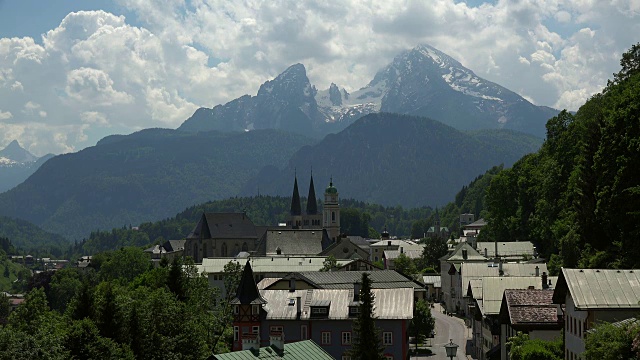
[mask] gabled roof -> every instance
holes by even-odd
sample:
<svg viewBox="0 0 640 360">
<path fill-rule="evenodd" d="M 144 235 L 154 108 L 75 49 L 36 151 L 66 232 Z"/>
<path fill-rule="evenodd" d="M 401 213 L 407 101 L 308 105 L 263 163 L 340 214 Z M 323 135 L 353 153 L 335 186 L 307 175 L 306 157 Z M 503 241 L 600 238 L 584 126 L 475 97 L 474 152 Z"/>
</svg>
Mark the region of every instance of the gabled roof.
<svg viewBox="0 0 640 360">
<path fill-rule="evenodd" d="M 290 290 L 272 290 L 266 289 L 259 292 L 266 299 L 267 303 L 264 308 L 267 313 L 267 320 L 298 320 L 296 301 L 300 296 L 301 308 L 300 320 L 308 320 L 310 316 L 310 310 L 311 304 L 330 302 L 328 320 L 349 319 L 349 307 L 353 300 L 353 289 L 319 289 L 288 291 Z M 409 288 L 389 289 L 383 289 L 375 288 L 371 290 L 375 296 L 374 315 L 377 319 L 413 319 L 414 290 Z"/>
<path fill-rule="evenodd" d="M 439 259 L 444 260 L 451 262 L 476 261 L 487 261 L 487 258 L 480 254 L 469 244 L 464 242 L 458 244 L 453 250 L 451 254 L 446 255 Z M 466 257 L 463 255 L 466 250 Z"/>
<path fill-rule="evenodd" d="M 281 281 L 287 281 L 291 278 L 300 279 L 319 289 L 353 289 L 354 283 L 362 281 L 362 272 L 358 271 L 340 271 L 322 272 L 316 271 L 314 272 L 302 272 L 289 274 Z M 377 289 L 397 289 L 402 288 L 423 289 L 423 285 L 407 278 L 401 274 L 393 270 L 379 270 L 375 271 L 366 271 L 372 282 L 372 288 Z"/>
<path fill-rule="evenodd" d="M 529 241 L 512 241 L 510 242 L 497 242 L 498 250 L 498 256 L 502 257 L 525 256 L 533 257 L 535 253 L 535 247 L 533 243 Z M 475 247 L 480 254 L 484 254 L 484 249 L 487 249 L 487 257 L 495 257 L 496 242 L 478 242 Z"/>
<path fill-rule="evenodd" d="M 245 213 L 204 213 L 195 228 L 187 238 L 192 239 L 257 239 L 258 235 L 256 227 Z"/>
<path fill-rule="evenodd" d="M 324 249 L 320 254 L 320 255 L 324 255 L 328 254 L 334 249 L 339 246 L 343 246 L 347 243 L 349 243 L 356 248 L 368 253 L 368 247 L 365 249 L 350 237 L 341 237 Z"/>
<path fill-rule="evenodd" d="M 301 255 L 317 255 L 322 253 L 324 247 L 329 245 L 330 240 L 324 229 L 299 229 L 277 228 L 269 228 L 259 241 L 257 247 L 257 253 L 267 256 L 276 255 L 280 249 L 280 255 L 298 256 Z"/>
<path fill-rule="evenodd" d="M 463 262 L 460 269 L 462 280 L 462 288 L 466 289 L 471 279 L 481 279 L 484 277 L 491 276 L 495 277 L 500 276 L 499 269 L 499 264 L 491 262 Z M 548 271 L 546 264 L 515 263 L 502 263 L 503 272 L 503 276 L 535 276 L 535 268 L 538 267 L 538 274 L 539 276 Z"/>
<path fill-rule="evenodd" d="M 235 298 L 231 299 L 231 304 L 240 304 L 244 305 L 255 304 L 264 304 L 266 303 L 265 299 L 260 296 L 257 286 L 255 282 L 252 269 L 249 261 L 247 261 L 245 265 L 241 279 L 237 289 Z"/>
<path fill-rule="evenodd" d="M 640 309 L 640 270 L 636 269 L 569 269 L 563 268 L 557 283 L 553 298 L 553 302 L 557 304 L 565 304 L 565 294 L 570 294 L 575 307 L 580 310 L 595 309 Z"/>
<path fill-rule="evenodd" d="M 285 343 L 282 351 L 272 346 L 264 347 L 253 350 L 246 350 L 214 355 L 213 358 L 220 360 L 245 360 L 268 359 L 299 360 L 333 360 L 334 358 L 312 340 L 306 340 L 290 343 Z"/>
<path fill-rule="evenodd" d="M 525 289 L 532 287 L 535 289 L 541 289 L 542 285 L 541 278 L 533 276 L 523 276 L 519 277 L 511 276 L 500 276 L 498 277 L 486 277 L 482 278 L 482 299 L 483 305 L 482 309 L 483 313 L 482 314 L 486 316 L 499 314 L 502 301 L 503 294 L 506 289 Z"/>
<path fill-rule="evenodd" d="M 527 289 L 507 289 L 504 292 L 500 313 L 501 322 L 509 324 L 514 327 L 528 327 L 526 328 L 538 327 L 560 329 L 563 324 L 558 322 L 557 309 L 557 305 L 552 303 L 553 290 Z"/>
<path fill-rule="evenodd" d="M 479 228 L 484 227 L 488 223 L 482 218 L 474 222 L 463 226 L 463 228 Z"/>
</svg>

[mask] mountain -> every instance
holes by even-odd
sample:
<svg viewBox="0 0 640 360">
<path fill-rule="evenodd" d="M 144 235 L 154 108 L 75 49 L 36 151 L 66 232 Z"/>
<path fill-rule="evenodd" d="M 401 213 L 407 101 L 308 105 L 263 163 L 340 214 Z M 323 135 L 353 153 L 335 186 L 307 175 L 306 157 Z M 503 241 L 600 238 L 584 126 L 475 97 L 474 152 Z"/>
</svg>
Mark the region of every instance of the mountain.
<svg viewBox="0 0 640 360">
<path fill-rule="evenodd" d="M 246 186 L 241 194 L 254 194 L 258 185 L 262 193 L 274 195 L 290 195 L 292 190 L 292 175 L 297 168 L 299 184 L 308 184 L 308 173 L 300 170 L 312 166 L 318 194 L 322 194 L 331 177 L 342 198 L 352 198 L 381 205 L 410 207 L 443 205 L 451 201 L 459 190 L 480 174 L 495 165 L 503 164 L 508 167 L 525 154 L 536 151 L 543 143 L 540 138 L 510 130 L 488 130 L 463 132 L 431 119 L 405 115 L 378 113 L 364 116 L 338 134 L 330 134 L 317 144 L 304 147 L 295 153 L 284 170 L 265 168 Z"/>
<path fill-rule="evenodd" d="M 9 190 L 22 182 L 32 174 L 45 162 L 54 155 L 48 154 L 40 158 L 37 157 L 20 146 L 18 142 L 14 140 L 6 147 L 0 151 L 0 193 Z"/>
<path fill-rule="evenodd" d="M 318 91 L 309 83 L 303 64 L 293 65 L 273 80 L 262 85 L 256 96 L 245 95 L 224 105 L 218 105 L 212 109 L 200 108 L 179 129 L 187 131 L 205 131 L 210 130 L 231 131 L 264 128 L 284 129 L 313 136 L 320 136 L 340 131 L 357 119 L 370 113 L 381 112 L 405 114 L 428 117 L 462 130 L 495 129 L 512 129 L 545 138 L 545 122 L 559 112 L 548 107 L 534 105 L 519 95 L 499 85 L 481 78 L 448 55 L 428 45 L 420 45 L 395 57 L 391 63 L 377 73 L 367 86 L 350 94 L 344 88 L 332 83 L 329 89 Z"/>
<path fill-rule="evenodd" d="M 32 255 L 49 253 L 50 255 L 61 256 L 63 252 L 69 244 L 62 236 L 45 231 L 33 224 L 25 220 L 9 218 L 10 217 L 0 216 L 0 238 L 8 238 L 15 247 Z"/>
<path fill-rule="evenodd" d="M 217 106 L 212 109 L 200 108 L 178 128 L 183 131 L 207 131 L 211 130 L 226 131 L 247 131 L 257 129 L 280 129 L 309 135 L 315 133 L 322 124 L 323 119 L 322 115 L 318 110 L 315 98 L 316 90 L 311 85 L 306 75 L 306 70 L 302 64 L 295 64 L 274 79 L 261 85 L 256 96 L 245 95 L 224 105 Z"/>
<path fill-rule="evenodd" d="M 294 152 L 313 141 L 308 138 L 275 130 L 260 130 L 238 133 L 202 132 L 197 134 L 165 129 L 148 129 L 126 136 L 109 136 L 96 145 L 75 153 L 56 156 L 48 161 L 23 183 L 0 195 L 0 214 L 30 221 L 46 230 L 74 239 L 80 239 L 96 229 L 105 229 L 165 218 L 194 204 L 235 195 L 247 181 L 257 175 L 259 170 L 268 165 L 282 167 Z"/>
</svg>

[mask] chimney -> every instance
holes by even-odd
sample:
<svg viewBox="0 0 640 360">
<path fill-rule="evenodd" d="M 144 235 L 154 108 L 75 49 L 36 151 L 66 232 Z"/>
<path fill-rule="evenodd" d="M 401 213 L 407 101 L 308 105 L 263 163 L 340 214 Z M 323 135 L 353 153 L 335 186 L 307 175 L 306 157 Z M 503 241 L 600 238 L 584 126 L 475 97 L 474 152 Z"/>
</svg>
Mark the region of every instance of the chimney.
<svg viewBox="0 0 640 360">
<path fill-rule="evenodd" d="M 464 260 L 467 260 L 468 256 L 468 253 L 466 249 L 462 249 L 462 256 Z"/>
<path fill-rule="evenodd" d="M 289 278 L 289 292 L 295 292 L 296 290 L 296 280 L 295 278 L 291 278 L 290 280 Z"/>
<path fill-rule="evenodd" d="M 391 246 L 391 242 L 389 239 L 388 244 L 387 246 Z"/>
<path fill-rule="evenodd" d="M 359 282 L 355 282 L 357 283 L 354 283 L 354 292 L 353 301 L 359 301 L 360 295 L 361 285 Z"/>
<path fill-rule="evenodd" d="M 535 275 L 536 277 L 540 276 L 539 271 L 540 270 L 538 265 L 537 267 L 536 265 L 535 270 Z"/>
<path fill-rule="evenodd" d="M 542 274 L 541 280 L 542 278 L 542 289 L 548 289 L 550 281 L 548 283 L 547 278 L 548 280 L 547 274 L 548 273 L 544 272 Z"/>
<path fill-rule="evenodd" d="M 499 274 L 500 276 L 504 275 L 503 266 L 502 260 L 500 260 L 499 263 Z"/>
<path fill-rule="evenodd" d="M 496 259 L 499 258 L 498 249 L 498 242 L 496 241 L 494 241 L 495 248 L 495 252 L 494 255 Z"/>
<path fill-rule="evenodd" d="M 299 319 L 301 315 L 302 306 L 301 305 L 301 297 L 296 297 L 296 310 L 297 318 Z"/>
<path fill-rule="evenodd" d="M 281 331 L 273 331 L 271 332 L 270 333 L 270 346 L 277 349 L 277 350 L 282 351 L 284 350 L 284 342 L 285 344 L 284 333 Z"/>
<path fill-rule="evenodd" d="M 402 255 L 403 251 L 403 247 L 400 247 L 400 252 Z"/>
<path fill-rule="evenodd" d="M 484 251 L 484 257 L 487 258 L 488 258 L 488 250 L 485 246 Z"/>
<path fill-rule="evenodd" d="M 260 341 L 259 334 L 243 334 L 242 337 L 242 350 L 249 350 L 253 349 L 258 350 L 260 347 Z"/>
</svg>

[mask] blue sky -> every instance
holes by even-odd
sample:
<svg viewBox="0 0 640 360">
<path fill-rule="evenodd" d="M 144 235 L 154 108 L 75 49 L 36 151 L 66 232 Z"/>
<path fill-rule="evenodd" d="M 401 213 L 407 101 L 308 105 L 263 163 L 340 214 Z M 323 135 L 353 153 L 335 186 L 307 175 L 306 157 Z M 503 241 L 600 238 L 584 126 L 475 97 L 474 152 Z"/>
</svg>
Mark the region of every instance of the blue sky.
<svg viewBox="0 0 640 360">
<path fill-rule="evenodd" d="M 128 133 L 150 127 L 176 128 L 199 107 L 212 107 L 245 94 L 255 94 L 261 83 L 274 77 L 293 63 L 303 63 L 312 84 L 323 90 L 333 82 L 350 91 L 363 87 L 400 52 L 427 43 L 452 56 L 480 76 L 513 90 L 535 104 L 576 110 L 592 95 L 601 90 L 612 73 L 618 71 L 620 55 L 640 38 L 640 0 L 499 0 L 491 1 L 427 0 L 423 1 L 387 0 L 324 2 L 291 0 L 269 1 L 195 0 L 0 0 L 0 148 L 15 139 L 35 154 L 71 152 L 93 145 L 101 138 L 112 133 Z"/>
</svg>

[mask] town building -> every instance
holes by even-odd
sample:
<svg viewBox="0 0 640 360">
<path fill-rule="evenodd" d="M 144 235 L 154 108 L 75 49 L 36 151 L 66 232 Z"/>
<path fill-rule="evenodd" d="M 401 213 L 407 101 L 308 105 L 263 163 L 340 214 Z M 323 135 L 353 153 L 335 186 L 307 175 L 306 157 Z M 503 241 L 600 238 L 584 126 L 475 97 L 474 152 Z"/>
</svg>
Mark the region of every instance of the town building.
<svg viewBox="0 0 640 360">
<path fill-rule="evenodd" d="M 371 253 L 371 260 L 374 262 L 383 261 L 385 251 L 389 251 L 393 250 L 400 251 L 405 251 L 416 250 L 421 251 L 424 249 L 424 245 L 415 242 L 410 240 L 405 240 L 389 239 L 388 234 L 385 229 L 383 233 L 382 239 L 370 245 Z"/>
<path fill-rule="evenodd" d="M 462 290 L 462 279 L 460 275 L 460 269 L 463 263 L 478 262 L 485 263 L 489 260 L 480 254 L 468 243 L 462 242 L 457 245 L 453 250 L 439 259 L 440 263 L 442 294 L 442 298 L 444 305 L 446 311 L 452 313 L 464 313 L 465 308 L 464 303 L 464 294 Z"/>
<path fill-rule="evenodd" d="M 231 302 L 234 309 L 233 331 L 234 337 L 233 350 L 241 350 L 243 342 L 269 338 L 269 334 L 281 333 L 285 343 L 307 340 L 313 340 L 328 353 L 336 359 L 343 359 L 351 348 L 353 336 L 353 320 L 357 317 L 359 306 L 359 283 L 355 283 L 350 289 L 290 289 L 258 290 L 252 272 L 251 265 L 247 262 L 235 297 Z M 381 342 L 384 347 L 384 354 L 387 359 L 407 359 L 409 347 L 407 333 L 413 314 L 413 300 L 414 290 L 411 288 L 371 289 L 375 297 L 375 308 L 374 313 L 376 325 L 381 331 Z"/>
<path fill-rule="evenodd" d="M 561 337 L 562 333 L 563 323 L 558 316 L 557 306 L 552 302 L 553 294 L 553 290 L 549 289 L 506 289 L 504 292 L 500 310 L 499 318 L 501 326 L 501 338 L 500 342 L 501 350 L 501 359 L 509 360 L 509 353 L 507 347 L 507 342 L 509 338 L 516 336 L 518 332 L 528 334 L 530 339 L 537 339 L 545 341 L 552 341 Z"/>
<path fill-rule="evenodd" d="M 579 359 L 585 350 L 585 336 L 588 330 L 592 329 L 598 322 L 618 322 L 636 316 L 640 310 L 640 270 L 635 269 L 572 269 L 562 268 L 553 296 L 553 303 L 557 305 L 564 323 L 565 335 L 565 359 L 572 360 Z"/>
<path fill-rule="evenodd" d="M 427 231 L 425 235 L 426 237 L 435 238 L 448 239 L 451 234 L 450 230 L 446 227 L 441 226 L 439 214 L 437 208 L 436 211 L 434 221 L 434 225 L 430 227 Z"/>
</svg>

